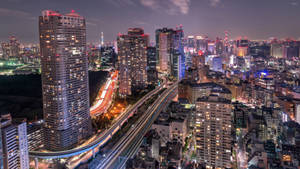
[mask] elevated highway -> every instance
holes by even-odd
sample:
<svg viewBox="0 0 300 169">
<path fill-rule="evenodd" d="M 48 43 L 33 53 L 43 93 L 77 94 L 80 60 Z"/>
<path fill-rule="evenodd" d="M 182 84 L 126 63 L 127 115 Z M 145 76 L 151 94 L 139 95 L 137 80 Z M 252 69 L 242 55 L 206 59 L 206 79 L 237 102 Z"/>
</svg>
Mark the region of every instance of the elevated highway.
<svg viewBox="0 0 300 169">
<path fill-rule="evenodd" d="M 115 144 L 111 150 L 104 158 L 95 160 L 96 162 L 90 165 L 90 168 L 95 169 L 101 168 L 102 169 L 112 169 L 116 168 L 117 169 L 122 168 L 126 165 L 127 160 L 133 157 L 137 151 L 142 141 L 145 134 L 151 127 L 153 123 L 159 114 L 176 95 L 177 93 L 177 83 L 172 85 L 166 90 L 160 96 L 144 114 L 124 136 Z"/>
<path fill-rule="evenodd" d="M 150 92 L 140 99 L 140 100 L 130 107 L 123 113 L 122 113 L 110 128 L 103 131 L 98 135 L 97 134 L 96 139 L 95 139 L 89 143 L 83 146 L 74 148 L 69 150 L 52 152 L 48 152 L 32 151 L 29 152 L 29 156 L 33 158 L 40 159 L 54 159 L 67 158 L 75 156 L 93 150 L 102 146 L 109 141 L 112 137 L 122 126 L 136 111 L 136 110 L 150 98 L 155 94 L 162 90 L 164 85 L 165 84 L 163 84 L 158 87 Z"/>
</svg>

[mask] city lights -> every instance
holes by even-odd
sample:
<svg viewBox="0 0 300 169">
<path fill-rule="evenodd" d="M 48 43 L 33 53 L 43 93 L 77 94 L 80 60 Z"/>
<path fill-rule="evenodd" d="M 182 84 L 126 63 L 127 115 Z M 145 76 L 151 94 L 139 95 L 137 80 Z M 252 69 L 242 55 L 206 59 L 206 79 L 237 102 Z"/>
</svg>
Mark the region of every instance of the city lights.
<svg viewBox="0 0 300 169">
<path fill-rule="evenodd" d="M 166 1 L 152 0 L 85 1 L 75 0 L 71 3 L 55 0 L 41 2 L 18 0 L 0 0 L 0 122 L 0 169 L 80 168 L 103 169 L 135 168 L 188 169 L 263 169 L 300 168 L 300 34 L 299 30 L 300 2 L 295 0 L 287 1 L 275 0 L 272 4 L 263 0 L 241 1 L 209 0 L 205 1 L 189 0 L 170 0 Z"/>
</svg>

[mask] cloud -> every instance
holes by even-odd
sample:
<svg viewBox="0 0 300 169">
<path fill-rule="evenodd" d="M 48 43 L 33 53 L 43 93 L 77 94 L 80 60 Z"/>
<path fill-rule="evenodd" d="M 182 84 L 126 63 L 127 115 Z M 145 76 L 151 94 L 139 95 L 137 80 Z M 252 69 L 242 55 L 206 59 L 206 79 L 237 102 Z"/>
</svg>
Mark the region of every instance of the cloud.
<svg viewBox="0 0 300 169">
<path fill-rule="evenodd" d="M 122 2 L 128 5 L 135 5 L 135 2 L 132 0 L 122 0 Z"/>
<path fill-rule="evenodd" d="M 20 18 L 24 18 L 30 20 L 36 20 L 37 18 L 32 16 L 32 15 L 26 12 L 18 10 L 7 9 L 5 8 L 0 8 L 0 16 L 6 16 Z"/>
<path fill-rule="evenodd" d="M 86 24 L 90 26 L 95 26 L 103 24 L 103 21 L 97 18 L 87 18 L 86 20 Z"/>
<path fill-rule="evenodd" d="M 148 23 L 143 21 L 134 21 L 133 23 L 140 26 L 148 25 Z"/>
<path fill-rule="evenodd" d="M 105 0 L 106 2 L 111 4 L 116 7 L 120 7 L 119 8 L 123 6 L 133 5 L 137 5 L 136 4 L 135 0 Z"/>
<path fill-rule="evenodd" d="M 299 4 L 299 2 L 297 1 L 291 1 L 289 4 L 293 6 L 298 6 Z"/>
<path fill-rule="evenodd" d="M 182 14 L 187 14 L 189 11 L 190 0 L 171 0 L 175 6 L 179 7 L 180 10 Z"/>
<path fill-rule="evenodd" d="M 165 12 L 170 15 L 185 14 L 183 15 L 188 14 L 190 7 L 191 0 L 154 0 L 140 0 L 140 3 L 144 6 L 149 8 L 153 10 L 160 11 L 167 11 Z"/>
<path fill-rule="evenodd" d="M 146 7 L 156 11 L 164 11 L 168 14 L 170 15 L 174 15 L 183 14 L 183 15 L 188 14 L 190 7 L 191 0 L 104 0 L 107 2 L 115 6 L 116 7 L 120 8 L 124 6 L 135 6 L 138 4 L 140 4 Z"/>
<path fill-rule="evenodd" d="M 90 26 L 97 26 L 97 24 L 92 22 L 88 22 L 87 20 L 86 24 Z"/>
<path fill-rule="evenodd" d="M 157 9 L 159 6 L 159 1 L 155 0 L 141 0 L 141 2 L 140 0 L 141 4 L 147 7 L 149 7 L 153 9 Z"/>
<path fill-rule="evenodd" d="M 221 4 L 221 0 L 210 0 L 210 5 L 216 7 L 220 2 Z"/>
</svg>

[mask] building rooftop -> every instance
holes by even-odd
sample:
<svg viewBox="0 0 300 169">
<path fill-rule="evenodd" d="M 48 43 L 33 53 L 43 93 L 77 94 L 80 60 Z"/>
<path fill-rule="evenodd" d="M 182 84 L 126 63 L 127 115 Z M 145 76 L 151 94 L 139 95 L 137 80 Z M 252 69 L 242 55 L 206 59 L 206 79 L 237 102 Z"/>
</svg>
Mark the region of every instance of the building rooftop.
<svg viewBox="0 0 300 169">
<path fill-rule="evenodd" d="M 222 98 L 216 95 L 211 95 L 208 97 L 202 97 L 197 99 L 197 102 L 214 102 L 221 103 L 230 104 L 231 102 L 232 101 L 225 98 Z"/>
<path fill-rule="evenodd" d="M 212 92 L 216 92 L 223 93 L 231 94 L 231 91 L 227 88 L 223 86 L 212 82 L 207 82 L 209 83 L 202 83 L 198 84 L 194 83 L 190 84 L 191 87 L 204 88 L 212 88 Z"/>
<path fill-rule="evenodd" d="M 64 16 L 73 17 L 77 17 L 83 19 L 83 17 L 81 16 L 73 10 L 71 10 L 71 12 L 67 14 L 62 14 L 57 11 L 49 10 L 44 10 L 43 12 L 42 10 L 42 15 L 43 17 L 56 16 Z"/>
</svg>

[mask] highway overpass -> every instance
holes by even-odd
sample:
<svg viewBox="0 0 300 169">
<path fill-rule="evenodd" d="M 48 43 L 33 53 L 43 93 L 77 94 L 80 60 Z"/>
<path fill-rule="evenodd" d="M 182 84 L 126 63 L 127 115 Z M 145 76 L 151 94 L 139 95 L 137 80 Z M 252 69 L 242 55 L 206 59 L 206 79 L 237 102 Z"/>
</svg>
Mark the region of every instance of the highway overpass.
<svg viewBox="0 0 300 169">
<path fill-rule="evenodd" d="M 152 105 L 134 125 L 114 146 L 109 153 L 108 153 L 103 157 L 99 159 L 96 158 L 88 168 L 97 169 L 99 168 L 104 169 L 112 169 L 117 168 L 115 169 L 123 168 L 128 160 L 134 156 L 138 149 L 146 132 L 150 129 L 153 123 L 160 113 L 177 94 L 177 87 L 178 83 L 172 85 L 166 90 L 160 96 Z"/>
</svg>

